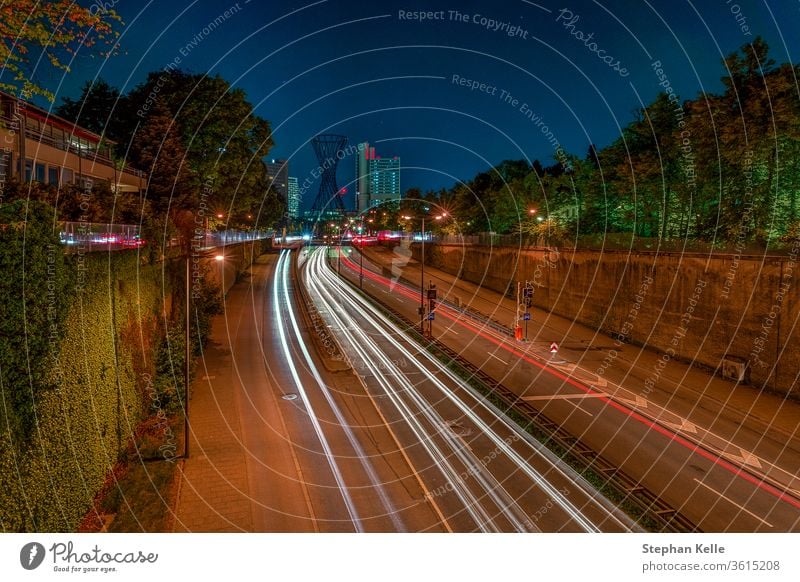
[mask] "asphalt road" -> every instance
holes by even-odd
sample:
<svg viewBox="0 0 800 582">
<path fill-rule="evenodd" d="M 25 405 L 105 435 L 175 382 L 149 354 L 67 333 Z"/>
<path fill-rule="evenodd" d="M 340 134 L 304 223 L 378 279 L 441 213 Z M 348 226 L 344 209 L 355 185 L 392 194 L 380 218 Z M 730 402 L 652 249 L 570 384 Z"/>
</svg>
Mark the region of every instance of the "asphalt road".
<svg viewBox="0 0 800 582">
<path fill-rule="evenodd" d="M 548 352 L 543 342 L 518 342 L 493 327 L 440 303 L 434 324 L 435 337 L 546 413 L 551 418 L 692 520 L 702 531 L 751 532 L 761 531 L 782 532 L 800 530 L 800 483 L 796 474 L 800 463 L 797 444 L 778 435 L 766 435 L 756 414 L 753 418 L 722 415 L 718 407 L 704 407 L 686 398 L 672 398 L 669 394 L 655 393 L 643 398 L 640 384 L 634 376 L 602 378 L 583 367 Z M 419 289 L 400 283 L 397 276 L 388 279 L 377 274 L 390 268 L 391 262 L 376 265 L 365 259 L 364 290 L 405 315 L 411 321 L 418 320 Z M 356 262 L 342 261 L 341 272 L 357 284 L 361 265 L 355 253 Z M 426 277 L 443 289 L 454 286 L 452 278 L 426 271 Z M 413 282 L 420 276 L 415 262 L 402 265 L 402 275 Z"/>
<path fill-rule="evenodd" d="M 346 421 L 358 423 L 363 410 L 378 410 L 382 424 L 393 434 L 394 448 L 383 449 L 383 454 L 402 455 L 447 530 L 492 532 L 627 531 L 634 527 L 631 521 L 599 495 L 581 478 L 493 408 L 419 346 L 407 338 L 329 270 L 321 252 L 305 252 L 308 258 L 303 264 L 302 277 L 320 313 L 360 382 L 349 394 L 360 393 L 360 406 L 348 407 L 354 418 Z"/>
</svg>

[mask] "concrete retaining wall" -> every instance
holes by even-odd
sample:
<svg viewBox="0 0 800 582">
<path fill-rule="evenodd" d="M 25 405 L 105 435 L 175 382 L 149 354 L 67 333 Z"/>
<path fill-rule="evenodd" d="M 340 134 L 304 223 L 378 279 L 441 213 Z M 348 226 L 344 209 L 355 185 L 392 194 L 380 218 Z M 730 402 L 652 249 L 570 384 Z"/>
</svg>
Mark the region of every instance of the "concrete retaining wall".
<svg viewBox="0 0 800 582">
<path fill-rule="evenodd" d="M 204 258 L 203 262 L 211 268 L 208 274 L 209 279 L 220 285 L 225 295 L 235 283 L 240 275 L 251 266 L 254 260 L 261 254 L 262 241 L 251 241 L 228 245 L 223 248 L 216 249 L 214 253 Z M 224 256 L 224 261 L 218 261 L 214 258 L 217 254 Z"/>
<path fill-rule="evenodd" d="M 616 341 L 642 344 L 663 352 L 665 362 L 673 358 L 693 362 L 719 371 L 724 356 L 747 363 L 749 384 L 798 397 L 800 365 L 800 267 L 797 243 L 788 257 L 746 257 L 675 254 L 632 254 L 624 252 L 497 248 L 487 246 L 426 244 L 426 263 L 467 280 L 510 296 L 516 296 L 516 281 L 534 281 L 534 306 L 611 334 Z M 419 259 L 419 245 L 414 245 L 414 257 Z"/>
</svg>

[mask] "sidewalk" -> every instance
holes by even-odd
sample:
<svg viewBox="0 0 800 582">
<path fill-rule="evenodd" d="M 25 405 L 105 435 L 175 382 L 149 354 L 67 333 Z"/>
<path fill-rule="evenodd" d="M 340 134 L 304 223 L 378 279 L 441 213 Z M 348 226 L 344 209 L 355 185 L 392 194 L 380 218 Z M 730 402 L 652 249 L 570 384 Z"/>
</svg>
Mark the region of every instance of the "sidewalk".
<svg viewBox="0 0 800 582">
<path fill-rule="evenodd" d="M 189 459 L 183 460 L 179 475 L 180 483 L 173 532 L 230 532 L 253 531 L 253 523 L 248 485 L 245 450 L 242 444 L 239 411 L 234 392 L 234 382 L 211 382 L 217 377 L 226 378 L 231 376 L 231 354 L 226 338 L 223 317 L 219 316 L 214 319 L 210 343 L 198 367 L 197 378 L 192 382 L 190 408 L 191 434 Z M 208 377 L 204 368 L 213 371 Z"/>
<path fill-rule="evenodd" d="M 688 415 L 702 411 L 718 420 L 724 418 L 740 423 L 756 424 L 763 433 L 773 433 L 777 441 L 785 442 L 800 437 L 800 403 L 744 385 L 739 385 L 683 361 L 672 359 L 662 371 L 653 391 L 646 396 L 665 406 L 682 404 Z M 599 373 L 609 381 L 635 387 L 635 391 L 640 391 L 651 376 L 663 353 L 629 343 L 617 348 L 612 338 L 591 328 L 534 307 L 530 312 L 528 349 L 545 359 L 550 358 L 549 347 L 553 341 L 559 345 L 558 356 L 581 371 L 597 377 Z M 463 280 L 454 280 L 453 276 L 426 264 L 424 280 L 438 283 L 439 299 L 455 303 L 459 300 L 462 306 L 510 330 L 515 317 L 516 301 Z M 405 282 L 418 289 L 420 273 L 419 263 L 413 260 L 391 263 L 395 253 L 383 247 L 365 247 L 364 257 L 371 263 L 400 275 Z M 605 367 L 612 349 L 616 350 L 615 356 Z"/>
</svg>

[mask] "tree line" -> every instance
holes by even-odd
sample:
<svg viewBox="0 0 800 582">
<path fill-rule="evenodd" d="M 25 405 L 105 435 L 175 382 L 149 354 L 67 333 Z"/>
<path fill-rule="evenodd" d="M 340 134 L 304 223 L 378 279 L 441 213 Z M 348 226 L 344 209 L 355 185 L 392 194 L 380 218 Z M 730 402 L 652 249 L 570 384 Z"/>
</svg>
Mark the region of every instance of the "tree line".
<svg viewBox="0 0 800 582">
<path fill-rule="evenodd" d="M 591 144 L 584 157 L 568 154 L 558 163 L 545 168 L 539 161 L 509 160 L 452 187 L 422 197 L 449 210 L 459 219 L 443 229 L 464 234 L 487 232 L 541 236 L 564 243 L 618 234 L 630 238 L 701 241 L 712 246 L 764 246 L 800 235 L 798 195 L 800 188 L 800 95 L 798 85 L 798 68 L 790 64 L 777 65 L 769 57 L 767 44 L 759 38 L 722 60 L 726 71 L 722 94 L 704 93 L 683 102 L 668 93 L 660 93 L 651 104 L 637 110 L 634 118 L 613 142 L 600 150 Z"/>
</svg>

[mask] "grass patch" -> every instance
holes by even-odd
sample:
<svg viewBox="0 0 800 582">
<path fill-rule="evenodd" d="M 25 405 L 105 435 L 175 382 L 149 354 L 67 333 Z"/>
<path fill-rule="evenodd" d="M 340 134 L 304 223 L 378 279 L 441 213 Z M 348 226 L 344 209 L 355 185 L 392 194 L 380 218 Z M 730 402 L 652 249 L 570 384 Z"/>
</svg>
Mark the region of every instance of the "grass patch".
<svg viewBox="0 0 800 582">
<path fill-rule="evenodd" d="M 103 531 L 123 533 L 149 533 L 170 532 L 172 528 L 179 475 L 177 470 L 180 460 L 175 457 L 174 442 L 181 443 L 182 419 L 176 416 L 167 418 L 154 416 L 142 422 L 122 457 L 109 474 L 103 487 L 96 497 L 91 508 L 85 516 L 79 528 L 79 532 L 98 532 Z"/>
</svg>

